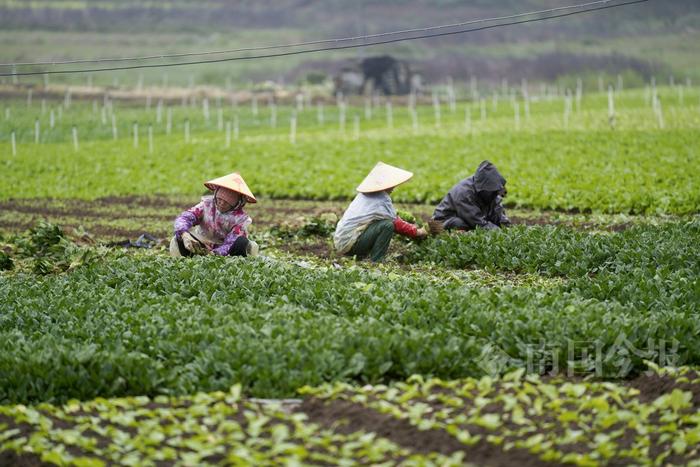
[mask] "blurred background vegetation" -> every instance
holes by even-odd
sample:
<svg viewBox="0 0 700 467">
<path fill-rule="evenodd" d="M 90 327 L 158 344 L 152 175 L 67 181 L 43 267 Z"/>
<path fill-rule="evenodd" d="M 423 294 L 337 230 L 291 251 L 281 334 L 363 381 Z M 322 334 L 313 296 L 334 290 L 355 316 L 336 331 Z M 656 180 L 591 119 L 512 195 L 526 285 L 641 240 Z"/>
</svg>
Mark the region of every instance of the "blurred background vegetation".
<svg viewBox="0 0 700 467">
<path fill-rule="evenodd" d="M 623 75 L 626 88 L 641 85 L 654 77 L 660 82 L 700 82 L 700 3 L 696 0 L 652 0 L 646 3 L 569 17 L 472 33 L 357 49 L 249 61 L 96 74 L 89 78 L 91 83 L 116 86 L 208 85 L 245 87 L 266 81 L 292 85 L 310 77 L 331 76 L 344 66 L 371 55 L 388 54 L 408 61 L 428 83 L 439 83 L 450 77 L 457 82 L 466 82 L 472 77 L 488 83 L 519 83 L 523 80 L 568 84 L 582 77 L 587 87 L 593 87 L 598 75 L 610 80 Z M 240 1 L 206 0 L 193 1 L 175 0 L 52 0 L 34 1 L 0 0 L 0 59 L 3 63 L 51 59 L 110 57 L 218 50 L 347 36 L 450 23 L 575 4 L 575 0 L 342 0 L 244 0 Z M 85 83 L 86 75 L 52 76 L 51 83 Z M 19 78 L 22 84 L 43 83 L 44 77 Z"/>
</svg>

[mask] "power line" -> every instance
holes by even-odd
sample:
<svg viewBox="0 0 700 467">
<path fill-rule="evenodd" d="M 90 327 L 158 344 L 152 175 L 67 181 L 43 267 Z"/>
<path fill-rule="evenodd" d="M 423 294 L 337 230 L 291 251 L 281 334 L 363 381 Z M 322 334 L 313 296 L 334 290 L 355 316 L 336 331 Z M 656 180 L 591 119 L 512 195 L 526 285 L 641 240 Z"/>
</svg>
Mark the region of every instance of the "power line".
<svg viewBox="0 0 700 467">
<path fill-rule="evenodd" d="M 242 48 L 226 50 L 157 55 L 133 57 L 84 59 L 43 61 L 11 63 L 0 63 L 0 66 L 8 66 L 12 67 L 23 66 L 55 65 L 134 61 L 187 57 L 234 53 L 290 48 L 331 43 L 339 43 L 421 32 L 426 32 L 444 29 L 448 29 L 487 22 L 500 21 L 522 17 L 588 7 L 603 4 L 608 4 L 614 0 L 597 0 L 592 2 L 521 13 L 504 16 L 472 20 L 450 24 L 419 28 L 408 29 L 374 34 L 301 42 L 286 44 Z"/>
<path fill-rule="evenodd" d="M 420 39 L 439 37 L 486 30 L 506 26 L 536 22 L 552 19 L 571 16 L 584 13 L 643 3 L 650 0 L 633 0 L 621 3 L 596 7 L 577 11 L 542 17 L 478 27 L 474 28 L 401 38 L 388 39 L 369 43 L 344 45 L 269 54 L 195 61 L 187 62 L 159 64 L 149 64 L 75 70 L 61 70 L 9 73 L 0 73 L 0 77 L 11 76 L 26 76 L 48 74 L 61 74 L 84 73 L 166 67 L 205 64 L 279 57 L 326 51 L 348 49 L 373 46 Z"/>
</svg>

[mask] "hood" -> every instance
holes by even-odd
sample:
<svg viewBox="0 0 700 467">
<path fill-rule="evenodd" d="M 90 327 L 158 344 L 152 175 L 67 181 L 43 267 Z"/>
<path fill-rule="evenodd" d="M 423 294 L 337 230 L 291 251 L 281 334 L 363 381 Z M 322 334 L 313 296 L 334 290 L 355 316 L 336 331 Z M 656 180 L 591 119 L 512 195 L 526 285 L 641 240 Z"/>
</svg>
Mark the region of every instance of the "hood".
<svg viewBox="0 0 700 467">
<path fill-rule="evenodd" d="M 475 187 L 477 192 L 484 191 L 500 191 L 505 187 L 506 181 L 491 162 L 486 160 L 481 163 L 474 174 L 474 179 Z"/>
</svg>

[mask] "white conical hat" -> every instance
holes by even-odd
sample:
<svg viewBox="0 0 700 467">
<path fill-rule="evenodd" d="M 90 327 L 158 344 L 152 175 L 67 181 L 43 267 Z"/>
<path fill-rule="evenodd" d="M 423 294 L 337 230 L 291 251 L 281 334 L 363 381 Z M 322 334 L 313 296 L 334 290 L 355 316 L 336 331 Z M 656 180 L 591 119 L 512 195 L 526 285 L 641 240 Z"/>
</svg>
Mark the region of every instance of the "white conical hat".
<svg viewBox="0 0 700 467">
<path fill-rule="evenodd" d="M 363 193 L 369 193 L 383 191 L 397 186 L 409 180 L 414 174 L 410 172 L 381 162 L 378 162 L 358 187 L 356 191 Z"/>
<path fill-rule="evenodd" d="M 204 185 L 210 190 L 215 191 L 217 187 L 226 188 L 243 195 L 249 203 L 255 203 L 257 202 L 253 194 L 239 173 L 234 173 L 208 181 Z"/>
</svg>

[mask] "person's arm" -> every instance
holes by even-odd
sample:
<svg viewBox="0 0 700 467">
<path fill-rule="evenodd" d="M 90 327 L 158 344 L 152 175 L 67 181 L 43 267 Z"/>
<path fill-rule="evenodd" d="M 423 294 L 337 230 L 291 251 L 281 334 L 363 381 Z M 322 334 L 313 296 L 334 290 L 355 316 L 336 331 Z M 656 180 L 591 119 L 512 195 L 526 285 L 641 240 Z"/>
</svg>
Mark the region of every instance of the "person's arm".
<svg viewBox="0 0 700 467">
<path fill-rule="evenodd" d="M 457 216 L 470 226 L 479 227 L 490 229 L 498 228 L 496 225 L 489 221 L 478 206 L 469 197 L 464 199 L 455 199 L 454 202 L 455 209 Z"/>
<path fill-rule="evenodd" d="M 213 253 L 220 256 L 228 256 L 233 245 L 237 239 L 241 236 L 247 237 L 247 231 L 245 227 L 246 223 L 240 224 L 234 227 L 231 231 L 225 238 L 223 243 L 217 247 L 212 250 L 212 254 Z"/>
<path fill-rule="evenodd" d="M 399 217 L 394 218 L 394 232 L 400 235 L 406 236 L 412 238 L 424 238 L 427 234 L 426 229 L 419 228 L 415 225 L 407 222 Z"/>
<path fill-rule="evenodd" d="M 506 217 L 505 211 L 501 203 L 503 198 L 499 196 L 496 200 L 496 205 L 495 203 L 494 211 L 495 223 L 499 226 L 510 226 L 511 222 L 507 216 Z"/>
<path fill-rule="evenodd" d="M 193 207 L 181 213 L 174 221 L 174 233 L 177 238 L 181 238 L 182 234 L 194 226 L 199 224 L 203 215 L 203 206 L 201 202 Z"/>
</svg>

